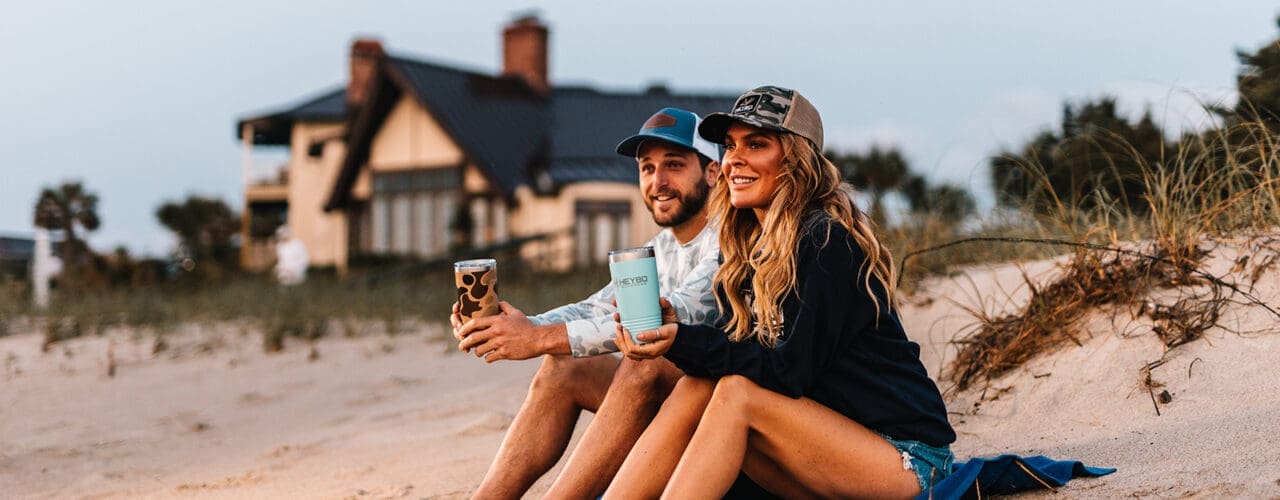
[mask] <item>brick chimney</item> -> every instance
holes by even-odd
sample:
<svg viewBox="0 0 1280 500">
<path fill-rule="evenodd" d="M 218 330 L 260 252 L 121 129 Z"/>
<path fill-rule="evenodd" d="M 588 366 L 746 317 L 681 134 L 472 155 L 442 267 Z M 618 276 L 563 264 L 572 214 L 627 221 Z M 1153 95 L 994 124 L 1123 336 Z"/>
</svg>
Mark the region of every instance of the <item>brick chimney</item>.
<svg viewBox="0 0 1280 500">
<path fill-rule="evenodd" d="M 379 60 L 385 55 L 382 45 L 377 39 L 356 39 L 352 44 L 349 63 L 350 69 L 350 77 L 348 83 L 346 96 L 348 112 L 352 112 L 363 105 L 370 91 L 371 82 Z"/>
<path fill-rule="evenodd" d="M 509 23 L 503 30 L 503 74 L 522 77 L 537 91 L 545 93 L 549 90 L 548 71 L 548 28 L 534 15 L 524 15 Z"/>
</svg>

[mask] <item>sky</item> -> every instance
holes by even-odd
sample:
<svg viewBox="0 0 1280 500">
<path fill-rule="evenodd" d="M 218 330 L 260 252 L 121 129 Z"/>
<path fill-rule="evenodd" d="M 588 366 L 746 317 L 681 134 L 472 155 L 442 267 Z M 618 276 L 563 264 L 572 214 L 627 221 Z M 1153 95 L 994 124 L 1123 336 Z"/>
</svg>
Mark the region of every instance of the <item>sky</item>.
<svg viewBox="0 0 1280 500">
<path fill-rule="evenodd" d="M 1233 103 L 1237 49 L 1254 50 L 1280 36 L 1275 20 L 1280 7 L 1257 1 L 1028 1 L 906 2 L 609 1 L 471 2 L 314 0 L 307 2 L 237 1 L 56 1 L 9 3 L 0 8 L 0 195 L 0 234 L 31 234 L 32 209 L 41 188 L 77 179 L 99 195 L 102 224 L 89 241 L 100 252 L 124 245 L 134 254 L 165 255 L 175 242 L 153 215 L 158 205 L 194 194 L 217 197 L 240 209 L 242 152 L 234 131 L 235 120 L 288 105 L 345 82 L 350 41 L 358 37 L 377 37 L 389 51 L 489 73 L 500 69 L 500 28 L 518 14 L 535 10 L 550 27 L 550 78 L 554 84 L 587 84 L 610 90 L 638 90 L 659 81 L 679 92 L 713 91 L 734 94 L 765 83 L 797 88 L 821 110 L 829 148 L 860 151 L 873 143 L 900 147 L 916 170 L 934 182 L 960 184 L 976 194 L 983 208 L 992 206 L 986 159 L 1059 122 L 1063 103 L 1112 94 L 1133 117 L 1147 109 L 1173 131 L 1209 125 L 1200 103 Z"/>
</svg>

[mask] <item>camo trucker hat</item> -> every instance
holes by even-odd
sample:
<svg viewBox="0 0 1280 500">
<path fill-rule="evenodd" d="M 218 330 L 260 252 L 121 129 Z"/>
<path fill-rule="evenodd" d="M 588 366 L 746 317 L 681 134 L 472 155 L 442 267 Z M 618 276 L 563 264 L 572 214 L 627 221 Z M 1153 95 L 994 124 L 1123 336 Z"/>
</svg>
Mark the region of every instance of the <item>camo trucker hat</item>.
<svg viewBox="0 0 1280 500">
<path fill-rule="evenodd" d="M 699 135 L 711 142 L 721 144 L 729 127 L 736 121 L 767 129 L 797 134 L 811 141 L 820 152 L 823 147 L 823 128 L 820 115 L 814 106 L 796 90 L 774 86 L 761 86 L 742 94 L 735 102 L 732 109 L 727 113 L 712 113 L 703 119 L 698 129 Z"/>
<path fill-rule="evenodd" d="M 651 116 L 642 126 L 639 132 L 617 144 L 616 151 L 620 154 L 634 158 L 645 141 L 656 139 L 690 149 L 714 161 L 720 160 L 719 146 L 702 138 L 698 134 L 699 117 L 694 113 L 683 109 L 668 107 L 660 110 Z"/>
</svg>

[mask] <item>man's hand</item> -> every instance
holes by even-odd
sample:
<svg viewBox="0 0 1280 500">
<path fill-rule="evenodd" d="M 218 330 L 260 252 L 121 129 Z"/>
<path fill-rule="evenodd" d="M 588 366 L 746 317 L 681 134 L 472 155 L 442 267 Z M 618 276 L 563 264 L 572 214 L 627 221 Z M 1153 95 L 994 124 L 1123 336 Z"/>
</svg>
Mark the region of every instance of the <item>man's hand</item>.
<svg viewBox="0 0 1280 500">
<path fill-rule="evenodd" d="M 656 330 L 637 334 L 637 339 L 646 343 L 638 344 L 631 340 L 630 332 L 621 325 L 619 313 L 614 313 L 614 320 L 618 322 L 615 340 L 623 354 L 632 359 L 637 360 L 649 359 L 659 357 L 669 350 L 674 341 L 678 327 L 678 319 L 675 311 L 667 299 L 661 297 L 659 301 L 662 313 L 663 325 Z"/>
<path fill-rule="evenodd" d="M 455 338 L 460 342 L 463 338 L 459 335 L 459 331 L 463 325 L 460 315 L 460 304 L 456 301 L 452 306 L 451 310 L 450 321 Z"/>
<path fill-rule="evenodd" d="M 459 349 L 465 352 L 474 349 L 474 354 L 490 363 L 499 360 L 523 360 L 550 353 L 548 333 L 555 335 L 555 331 L 533 325 L 524 313 L 507 302 L 499 302 L 501 314 L 487 317 L 475 318 L 456 328 L 454 336 L 460 340 Z"/>
</svg>

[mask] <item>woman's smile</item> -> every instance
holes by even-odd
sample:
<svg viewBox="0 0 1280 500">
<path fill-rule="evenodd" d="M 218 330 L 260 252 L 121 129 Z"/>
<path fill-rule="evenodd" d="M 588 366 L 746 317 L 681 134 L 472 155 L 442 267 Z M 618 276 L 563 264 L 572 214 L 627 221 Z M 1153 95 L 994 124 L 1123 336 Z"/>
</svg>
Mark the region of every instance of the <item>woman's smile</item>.
<svg viewBox="0 0 1280 500">
<path fill-rule="evenodd" d="M 782 169 L 783 149 L 777 133 L 741 123 L 734 123 L 726 132 L 723 166 L 729 186 L 731 205 L 738 209 L 754 209 L 762 220 L 764 211 L 768 208 L 775 194 L 778 176 Z"/>
</svg>

